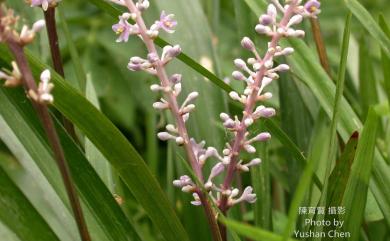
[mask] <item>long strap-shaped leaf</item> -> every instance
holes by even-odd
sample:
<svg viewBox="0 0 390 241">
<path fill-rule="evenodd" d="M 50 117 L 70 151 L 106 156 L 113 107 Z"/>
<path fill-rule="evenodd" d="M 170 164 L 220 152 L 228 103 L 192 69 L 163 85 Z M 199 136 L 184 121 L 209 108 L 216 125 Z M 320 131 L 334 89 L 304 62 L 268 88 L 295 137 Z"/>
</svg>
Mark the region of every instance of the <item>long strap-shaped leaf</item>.
<svg viewBox="0 0 390 241">
<path fill-rule="evenodd" d="M 59 241 L 58 237 L 54 233 L 44 219 L 40 215 L 24 195 L 0 167 L 0 220 L 22 240 L 25 241 L 34 241 L 38 240 L 45 241 Z"/>
<path fill-rule="evenodd" d="M 76 186 L 80 194 L 81 199 L 88 208 L 93 217 L 110 240 L 117 241 L 128 241 L 129 239 L 140 240 L 136 235 L 134 229 L 130 224 L 121 209 L 115 201 L 112 195 L 98 176 L 82 152 L 77 146 L 69 137 L 62 128 L 58 128 L 59 135 L 64 148 L 64 151 Z M 36 163 L 63 201 L 67 200 L 63 194 L 63 188 L 62 183 L 57 181 L 59 177 L 54 161 L 50 155 L 50 147 L 46 141 L 44 133 L 33 109 L 29 102 L 25 101 L 25 95 L 20 91 L 5 89 L 0 87 L 0 103 L 2 107 L 0 113 L 24 147 L 30 154 Z"/>
<path fill-rule="evenodd" d="M 356 152 L 356 157 L 352 166 L 350 178 L 348 181 L 343 200 L 343 205 L 346 210 L 346 215 L 344 215 L 345 224 L 344 227 L 344 231 L 349 232 L 351 236 L 347 239 L 353 241 L 359 240 L 360 236 L 360 230 L 364 215 L 364 211 L 366 204 L 368 188 L 371 175 L 371 172 L 374 160 L 374 155 L 379 119 L 375 111 L 371 108 L 368 113 L 367 121 L 365 123 L 361 137 L 361 139 L 358 144 Z M 345 240 L 340 238 L 336 240 Z"/>
<path fill-rule="evenodd" d="M 89 102 L 63 79 L 53 71 L 53 82 L 55 86 L 53 93 L 55 100 L 54 105 L 61 113 L 75 124 L 95 145 L 102 153 L 120 175 L 135 197 L 164 237 L 168 241 L 180 240 L 185 241 L 189 239 L 183 227 L 158 182 L 149 170 L 147 166 L 133 146 L 127 140 L 111 121 L 100 112 Z M 26 53 L 34 74 L 38 76 L 41 70 L 48 67 L 41 62 L 28 51 Z M 7 49 L 2 45 L 0 48 L 0 56 L 6 62 L 10 62 L 11 58 Z"/>
<path fill-rule="evenodd" d="M 386 53 L 389 57 L 390 55 L 390 38 L 388 38 L 384 32 L 371 15 L 368 10 L 367 10 L 356 0 L 345 0 L 346 5 L 350 10 L 353 14 L 360 22 L 365 28 L 372 36 L 372 37 L 378 41 L 382 48 Z"/>
</svg>

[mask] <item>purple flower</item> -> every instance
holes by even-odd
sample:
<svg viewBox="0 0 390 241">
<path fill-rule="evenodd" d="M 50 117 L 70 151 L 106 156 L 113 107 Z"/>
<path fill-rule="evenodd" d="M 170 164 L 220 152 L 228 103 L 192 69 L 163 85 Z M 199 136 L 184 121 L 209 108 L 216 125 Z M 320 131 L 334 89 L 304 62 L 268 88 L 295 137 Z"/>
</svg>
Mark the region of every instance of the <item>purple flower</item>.
<svg viewBox="0 0 390 241">
<path fill-rule="evenodd" d="M 169 33 L 173 33 L 175 30 L 173 29 L 177 26 L 177 22 L 178 21 L 174 20 L 174 14 L 166 14 L 165 11 L 162 11 L 160 16 L 160 20 L 156 22 L 158 26 L 158 28 L 162 28 L 164 30 Z"/>
<path fill-rule="evenodd" d="M 121 16 L 119 16 L 119 21 L 116 25 L 115 23 L 112 27 L 112 30 L 118 35 L 119 35 L 118 39 L 115 41 L 120 42 L 127 42 L 129 38 L 130 34 L 135 34 L 137 31 L 137 29 L 135 25 L 133 25 L 129 24 L 127 20 L 128 20 L 130 16 L 126 13 Z"/>
<path fill-rule="evenodd" d="M 309 14 L 309 15 L 314 16 L 320 13 L 320 9 L 319 9 L 321 5 L 321 3 L 319 1 L 315 0 L 311 0 L 307 2 L 306 3 L 304 6 L 305 11 Z"/>
</svg>

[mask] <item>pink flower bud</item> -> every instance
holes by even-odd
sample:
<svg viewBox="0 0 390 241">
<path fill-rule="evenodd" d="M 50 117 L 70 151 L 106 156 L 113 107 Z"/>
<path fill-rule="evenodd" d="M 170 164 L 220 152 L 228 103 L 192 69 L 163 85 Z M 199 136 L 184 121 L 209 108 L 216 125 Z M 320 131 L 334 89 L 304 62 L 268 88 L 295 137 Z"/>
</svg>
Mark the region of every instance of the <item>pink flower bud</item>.
<svg viewBox="0 0 390 241">
<path fill-rule="evenodd" d="M 238 80 L 242 81 L 246 79 L 246 77 L 239 71 L 235 71 L 232 73 L 232 77 L 236 80 Z"/>
<path fill-rule="evenodd" d="M 253 42 L 250 38 L 246 37 L 244 37 L 241 42 L 241 46 L 246 49 L 252 51 L 255 49 L 255 46 Z"/>
</svg>

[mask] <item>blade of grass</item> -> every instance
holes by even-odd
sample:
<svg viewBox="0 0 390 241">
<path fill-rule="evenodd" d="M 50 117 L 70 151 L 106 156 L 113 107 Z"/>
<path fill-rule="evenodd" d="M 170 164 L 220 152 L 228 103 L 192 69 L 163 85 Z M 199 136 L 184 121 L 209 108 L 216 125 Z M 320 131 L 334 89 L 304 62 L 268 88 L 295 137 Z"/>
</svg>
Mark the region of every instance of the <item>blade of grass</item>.
<svg viewBox="0 0 390 241">
<path fill-rule="evenodd" d="M 294 39 L 290 39 L 288 42 L 296 51 L 294 55 L 289 57 L 288 60 L 295 72 L 300 78 L 312 91 L 329 117 L 332 116 L 332 107 L 334 103 L 335 89 L 334 85 L 325 72 L 320 66 L 315 56 L 308 46 L 303 41 Z M 376 150 L 373 170 L 374 176 L 371 180 L 370 187 L 383 213 L 388 221 L 390 221 L 390 186 L 386 184 L 390 182 L 390 169 L 380 152 Z M 355 130 L 360 130 L 362 126 L 361 122 L 353 110 L 344 97 L 343 97 L 340 103 L 340 121 L 337 130 L 345 142 Z"/>
<path fill-rule="evenodd" d="M 282 75 L 278 81 L 280 109 L 281 127 L 302 152 L 307 153 L 308 148 L 313 125 L 313 120 L 310 115 L 310 113 L 303 100 L 300 92 L 297 86 L 298 83 L 288 75 Z M 303 162 L 299 159 L 286 155 L 285 158 L 289 160 L 286 163 L 288 173 L 293 174 L 288 177 L 289 190 L 293 193 L 294 192 L 306 162 Z"/>
<path fill-rule="evenodd" d="M 3 170 L 4 169 L 0 168 L 0 220 L 22 240 L 27 241 L 34 241 L 38 240 L 47 241 L 59 241 L 58 237 L 55 234 L 50 228 L 44 219 L 40 215 L 24 195 L 17 187 Z"/>
<path fill-rule="evenodd" d="M 318 165 L 318 163 L 323 155 L 323 149 L 318 148 L 320 142 L 328 139 L 328 133 L 322 130 L 327 127 L 327 121 L 324 113 L 319 111 L 318 117 L 315 122 L 315 123 L 311 137 L 308 157 L 307 159 L 308 161 L 299 180 L 295 193 L 293 195 L 290 205 L 288 213 L 288 219 L 283 231 L 283 240 L 287 240 L 294 231 L 294 236 L 298 236 L 297 232 L 301 232 L 304 227 L 297 225 L 299 216 L 299 208 L 301 204 L 304 208 L 308 206 L 308 198 L 310 194 L 309 190 L 312 185 L 312 178 L 314 167 Z M 293 229 L 297 226 L 300 227 L 297 231 Z"/>
<path fill-rule="evenodd" d="M 59 197 L 37 166 L 34 161 L 15 135 L 1 115 L 0 116 L 0 137 L 11 153 L 16 153 L 13 155 L 0 152 L 1 158 L 0 165 L 7 174 L 40 214 L 47 222 L 51 228 L 62 241 L 72 241 L 78 239 L 78 232 L 71 213 Z M 1 240 L 9 240 L 7 239 L 0 239 Z"/>
<path fill-rule="evenodd" d="M 382 47 L 381 52 L 381 54 L 382 66 L 384 78 L 384 88 L 387 95 L 388 101 L 390 105 L 390 58 L 385 52 Z M 389 39 L 390 37 L 390 29 L 383 15 L 380 15 L 379 20 L 379 24 L 384 32 Z"/>
<path fill-rule="evenodd" d="M 110 163 L 106 159 L 88 138 L 86 138 L 85 143 L 85 154 L 87 158 L 109 190 L 113 190 L 114 185 L 113 178 L 112 169 Z M 87 77 L 86 81 L 85 92 L 86 97 L 96 108 L 100 110 L 100 106 L 94 86 L 91 79 Z"/>
<path fill-rule="evenodd" d="M 295 158 L 301 163 L 305 165 L 309 162 L 308 161 L 299 148 L 289 137 L 274 121 L 269 119 L 265 119 L 264 121 L 263 119 L 264 125 L 271 133 L 272 133 L 273 137 L 277 138 L 287 149 L 290 153 Z M 314 175 L 313 180 L 316 186 L 321 190 L 322 190 L 322 184 L 318 176 Z"/>
<path fill-rule="evenodd" d="M 334 166 L 335 158 L 337 151 L 337 126 L 339 125 L 340 115 L 340 107 L 343 94 L 345 80 L 346 66 L 348 55 L 349 43 L 351 27 L 351 20 L 353 14 L 349 13 L 346 19 L 345 23 L 342 46 L 341 47 L 341 54 L 338 75 L 336 85 L 336 90 L 334 99 L 333 110 L 331 121 L 329 143 L 327 143 L 329 147 L 329 152 L 324 179 L 324 192 L 322 192 L 318 206 L 323 207 L 326 205 L 327 195 L 328 195 L 327 190 L 328 190 L 329 178 L 331 171 L 332 167 Z M 316 214 L 316 220 L 324 220 L 325 216 L 324 214 Z"/>
<path fill-rule="evenodd" d="M 350 10 L 353 14 L 365 28 L 372 36 L 374 39 L 378 41 L 387 55 L 390 56 L 390 40 L 382 30 L 376 22 L 368 11 L 356 0 L 345 0 L 346 5 Z"/>
<path fill-rule="evenodd" d="M 82 93 L 84 93 L 86 88 L 86 75 L 78 53 L 72 35 L 66 22 L 66 20 L 65 16 L 63 12 L 63 7 L 58 7 L 57 10 L 63 34 L 64 34 L 65 38 L 69 51 L 73 65 L 75 71 L 75 75 L 80 89 Z"/>
<path fill-rule="evenodd" d="M 267 145 L 266 143 L 260 143 L 256 149 L 259 150 L 258 154 L 263 160 L 261 165 L 255 166 L 251 168 L 251 175 L 252 185 L 254 189 L 254 193 L 260 194 L 257 199 L 254 205 L 254 222 L 257 227 L 262 227 L 267 230 L 272 230 L 272 210 L 270 207 L 272 206 L 271 189 L 270 166 L 270 159 L 268 158 Z"/>
<path fill-rule="evenodd" d="M 351 169 L 352 164 L 355 157 L 356 149 L 358 143 L 359 133 L 355 131 L 347 143 L 344 150 L 339 159 L 329 178 L 329 184 L 327 190 L 327 196 L 326 207 L 341 207 L 343 198 L 350 175 Z M 330 230 L 338 228 L 333 223 L 329 226 L 325 226 L 325 231 L 327 234 Z M 327 212 L 325 216 L 324 220 L 331 220 L 331 215 Z M 326 235 L 325 239 L 330 241 L 334 238 L 327 236 Z"/>
<path fill-rule="evenodd" d="M 333 158 L 338 150 L 336 145 L 337 141 L 337 127 L 339 123 L 340 115 L 340 108 L 342 97 L 343 96 L 346 70 L 348 54 L 351 28 L 351 23 L 352 15 L 350 12 L 347 16 L 344 27 L 344 31 L 342 44 L 341 49 L 341 54 L 336 86 L 335 100 L 334 101 L 333 112 L 330 130 L 329 157 L 329 162 L 327 168 L 326 178 L 329 176 L 331 167 L 334 162 Z"/>
<path fill-rule="evenodd" d="M 377 104 L 378 100 L 378 95 L 376 89 L 377 84 L 376 78 L 374 72 L 374 67 L 372 61 L 370 57 L 370 53 L 371 51 L 369 46 L 370 42 L 363 35 L 360 40 L 359 49 L 359 87 L 360 101 L 362 112 L 362 119 L 366 119 L 368 110 L 371 105 Z"/>
<path fill-rule="evenodd" d="M 175 240 L 177 239 L 185 241 L 189 239 L 183 227 L 156 179 L 149 170 L 144 161 L 134 148 L 117 128 L 101 113 L 89 102 L 67 83 L 58 75 L 55 72 L 51 78 L 55 86 L 53 93 L 55 99 L 54 106 L 65 116 L 70 120 L 88 137 L 107 159 L 122 178 L 125 183 L 129 188 L 139 203 L 144 209 L 163 236 L 168 240 Z M 29 51 L 25 51 L 33 71 L 34 75 L 38 76 L 42 69 L 50 68 L 42 63 L 39 59 L 32 55 Z M 8 64 L 11 60 L 9 53 L 4 46 L 0 46 L 1 59 Z"/>
<path fill-rule="evenodd" d="M 240 234 L 252 240 L 261 241 L 281 241 L 283 237 L 279 235 L 265 230 L 263 229 L 253 227 L 247 224 L 243 224 L 233 220 L 228 219 L 220 215 L 219 219 L 221 222 L 225 224 L 228 228 L 233 230 L 239 234 Z M 298 240 L 294 239 L 289 238 L 288 241 L 296 241 Z"/>
<path fill-rule="evenodd" d="M 371 176 L 371 172 L 374 160 L 374 154 L 376 141 L 376 137 L 379 124 L 379 118 L 374 109 L 370 108 L 367 119 L 362 132 L 361 138 L 357 147 L 356 153 L 356 157 L 352 166 L 350 178 L 347 185 L 343 200 L 343 206 L 345 207 L 346 213 L 344 217 L 345 224 L 344 225 L 344 231 L 350 232 L 351 236 L 348 240 L 354 241 L 358 240 L 360 236 L 360 230 L 364 215 L 364 211 L 366 204 L 369 182 Z"/>
</svg>

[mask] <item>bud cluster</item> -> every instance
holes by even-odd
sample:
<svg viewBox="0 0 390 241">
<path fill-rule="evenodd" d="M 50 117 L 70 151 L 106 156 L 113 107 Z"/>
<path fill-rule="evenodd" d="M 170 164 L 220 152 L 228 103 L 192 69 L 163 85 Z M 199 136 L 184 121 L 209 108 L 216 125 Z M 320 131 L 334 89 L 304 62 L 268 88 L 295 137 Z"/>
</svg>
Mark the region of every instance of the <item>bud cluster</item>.
<svg viewBox="0 0 390 241">
<path fill-rule="evenodd" d="M 28 93 L 30 98 L 39 103 L 44 104 L 49 104 L 53 103 L 54 99 L 51 93 L 52 88 L 53 90 L 54 85 L 50 82 L 51 78 L 51 74 L 49 70 L 45 69 L 41 74 L 37 92 L 31 90 L 30 89 Z"/>
<path fill-rule="evenodd" d="M 43 29 L 45 26 L 45 20 L 39 20 L 34 23 L 31 28 L 24 24 L 19 32 L 17 28 L 19 21 L 19 17 L 14 15 L 14 11 L 10 9 L 6 9 L 4 6 L 4 11 L 1 16 L 0 21 L 0 42 L 6 42 L 10 45 L 17 45 L 22 48 L 26 45 L 30 43 L 35 39 L 36 33 Z M 36 91 L 32 89 L 29 89 L 28 92 L 29 97 L 35 101 L 42 104 L 47 104 L 52 103 L 54 99 L 51 92 L 54 86 L 50 81 L 51 77 L 49 70 L 44 70 L 40 76 L 41 81 Z M 23 84 L 23 77 L 21 72 L 15 61 L 11 62 L 12 71 L 5 69 L 2 71 L 0 71 L 0 80 L 4 80 L 4 86 L 9 87 L 17 87 Z"/>
<path fill-rule="evenodd" d="M 19 44 L 23 46 L 28 44 L 32 42 L 35 38 L 37 32 L 41 31 L 45 26 L 45 20 L 38 20 L 30 27 L 24 24 L 19 32 L 17 28 L 19 21 L 19 17 L 14 15 L 14 11 L 10 9 L 5 11 L 5 14 L 0 20 L 1 29 L 0 34 L 0 42 L 6 41 L 9 39 L 11 39 Z"/>
</svg>

